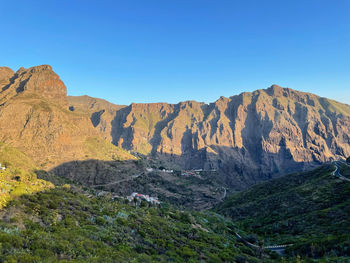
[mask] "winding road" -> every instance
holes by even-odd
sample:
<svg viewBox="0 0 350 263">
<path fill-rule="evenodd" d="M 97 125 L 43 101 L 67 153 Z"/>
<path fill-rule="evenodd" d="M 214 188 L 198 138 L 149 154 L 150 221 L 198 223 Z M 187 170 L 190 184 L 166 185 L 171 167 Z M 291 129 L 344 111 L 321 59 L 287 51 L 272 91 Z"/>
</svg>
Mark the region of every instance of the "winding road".
<svg viewBox="0 0 350 263">
<path fill-rule="evenodd" d="M 344 176 L 340 173 L 340 166 L 341 164 L 345 164 L 345 165 L 349 166 L 346 162 L 342 161 L 334 161 L 333 163 L 336 167 L 336 168 L 332 173 L 332 175 L 337 177 L 342 180 L 350 182 L 350 179 Z"/>
<path fill-rule="evenodd" d="M 240 240 L 246 245 L 252 247 L 256 249 L 267 249 L 275 252 L 281 255 L 284 254 L 286 247 L 291 246 L 294 244 L 277 245 L 267 246 L 263 246 L 261 247 L 257 245 L 251 243 L 246 240 L 242 237 L 236 232 L 234 232 L 235 236 Z"/>
<path fill-rule="evenodd" d="M 221 187 L 224 189 L 223 197 L 222 195 L 221 200 L 222 201 L 226 198 L 227 194 L 227 189 L 225 187 Z"/>
</svg>

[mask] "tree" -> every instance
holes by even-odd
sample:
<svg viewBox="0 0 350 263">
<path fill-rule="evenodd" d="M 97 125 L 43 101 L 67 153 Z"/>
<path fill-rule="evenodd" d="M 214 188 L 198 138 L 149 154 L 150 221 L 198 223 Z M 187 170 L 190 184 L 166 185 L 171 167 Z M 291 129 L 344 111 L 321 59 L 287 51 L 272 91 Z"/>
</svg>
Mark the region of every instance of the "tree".
<svg viewBox="0 0 350 263">
<path fill-rule="evenodd" d="M 141 200 L 140 207 L 148 207 L 148 202 L 144 200 Z"/>
<path fill-rule="evenodd" d="M 263 256 L 264 246 L 264 241 L 262 240 L 258 240 L 258 250 L 257 248 L 258 252 L 258 256 L 261 260 Z"/>
<path fill-rule="evenodd" d="M 347 163 L 350 163 L 350 155 L 346 160 Z"/>
<path fill-rule="evenodd" d="M 15 180 L 19 182 L 21 181 L 21 177 L 19 176 L 15 176 L 14 179 Z"/>
<path fill-rule="evenodd" d="M 135 196 L 133 200 L 135 207 L 137 207 L 138 200 Z"/>
<path fill-rule="evenodd" d="M 257 235 L 253 234 L 252 234 L 245 236 L 244 239 L 249 242 L 253 244 L 254 244 L 258 243 L 258 239 Z"/>
</svg>

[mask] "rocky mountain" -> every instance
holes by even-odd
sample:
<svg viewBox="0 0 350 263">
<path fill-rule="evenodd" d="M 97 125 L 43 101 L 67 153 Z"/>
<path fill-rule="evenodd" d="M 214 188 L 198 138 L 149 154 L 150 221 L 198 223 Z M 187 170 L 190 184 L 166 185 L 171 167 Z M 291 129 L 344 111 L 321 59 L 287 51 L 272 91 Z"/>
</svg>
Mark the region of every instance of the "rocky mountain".
<svg viewBox="0 0 350 263">
<path fill-rule="evenodd" d="M 181 102 L 177 104 L 158 103 L 140 104 L 133 104 L 115 109 L 110 106 L 100 104 L 94 112 L 89 111 L 97 104 L 83 98 L 69 98 L 69 104 L 81 110 L 88 109 L 94 126 L 104 137 L 120 147 L 147 155 L 154 155 L 168 162 L 169 166 L 183 167 L 187 169 L 196 168 L 219 170 L 226 178 L 228 183 L 233 186 L 244 186 L 331 160 L 350 155 L 350 106 L 319 96 L 273 85 L 267 89 L 244 93 L 229 98 L 221 97 L 216 102 L 208 104 L 191 101 Z"/>
<path fill-rule="evenodd" d="M 38 165 L 44 168 L 51 168 L 61 163 L 76 160 L 92 159 L 93 158 L 105 160 L 120 159 L 135 159 L 130 154 L 106 141 L 102 138 L 97 130 L 92 126 L 89 114 L 73 112 L 68 109 L 67 95 L 66 87 L 57 74 L 52 70 L 51 66 L 43 65 L 42 66 L 34 67 L 28 69 L 20 68 L 16 73 L 8 68 L 0 68 L 0 142 L 15 148 L 26 154 Z"/>
<path fill-rule="evenodd" d="M 338 158 L 350 156 L 350 106 L 315 95 L 273 85 L 269 88 L 226 98 L 221 96 L 216 102 L 208 104 L 191 101 L 181 102 L 177 104 L 157 103 L 122 105 L 115 105 L 104 100 L 84 96 L 72 97 L 66 95 L 66 87 L 49 65 L 44 65 L 27 69 L 22 68 L 15 72 L 8 68 L 0 68 L 0 142 L 10 145 L 25 153 L 45 168 L 52 168 L 63 163 L 77 160 L 96 159 L 105 160 L 135 158 L 121 148 L 163 161 L 167 168 L 216 170 L 228 185 L 236 189 L 241 189 L 257 182 Z"/>
</svg>

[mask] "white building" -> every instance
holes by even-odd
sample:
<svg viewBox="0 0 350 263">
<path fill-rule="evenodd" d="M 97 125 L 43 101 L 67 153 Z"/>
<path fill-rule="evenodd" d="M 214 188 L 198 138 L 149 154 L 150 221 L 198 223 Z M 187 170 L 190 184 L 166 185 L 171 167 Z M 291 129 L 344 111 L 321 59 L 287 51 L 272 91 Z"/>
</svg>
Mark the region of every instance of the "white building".
<svg viewBox="0 0 350 263">
<path fill-rule="evenodd" d="M 157 198 L 153 197 L 148 196 L 150 195 L 145 195 L 138 193 L 134 192 L 129 196 L 126 198 L 128 199 L 130 203 L 131 202 L 136 198 L 137 200 L 141 200 L 143 199 L 152 204 L 158 204 L 156 205 L 160 204 L 160 203 Z"/>
<path fill-rule="evenodd" d="M 6 170 L 6 167 L 4 166 L 2 166 L 1 162 L 0 165 L 0 170 Z"/>
</svg>

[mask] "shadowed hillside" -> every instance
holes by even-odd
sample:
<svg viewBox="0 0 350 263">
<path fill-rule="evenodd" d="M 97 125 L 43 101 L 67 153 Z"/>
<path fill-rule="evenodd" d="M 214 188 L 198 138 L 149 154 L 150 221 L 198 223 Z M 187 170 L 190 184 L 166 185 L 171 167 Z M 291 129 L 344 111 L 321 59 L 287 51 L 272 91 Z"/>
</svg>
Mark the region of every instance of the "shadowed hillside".
<svg viewBox="0 0 350 263">
<path fill-rule="evenodd" d="M 131 161 L 105 161 L 95 160 L 75 161 L 61 164 L 50 171 L 60 178 L 65 178 L 78 182 L 87 187 L 91 187 L 99 191 L 107 191 L 116 196 L 126 197 L 135 192 L 146 194 L 150 196 L 156 196 L 161 202 L 168 202 L 174 205 L 190 208 L 198 210 L 210 208 L 214 205 L 222 201 L 228 191 L 224 186 L 225 184 L 215 171 L 188 172 L 179 170 L 171 170 L 171 172 L 166 172 L 159 168 L 163 164 L 156 162 L 152 162 L 146 159 L 140 159 Z"/>
</svg>

